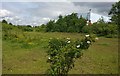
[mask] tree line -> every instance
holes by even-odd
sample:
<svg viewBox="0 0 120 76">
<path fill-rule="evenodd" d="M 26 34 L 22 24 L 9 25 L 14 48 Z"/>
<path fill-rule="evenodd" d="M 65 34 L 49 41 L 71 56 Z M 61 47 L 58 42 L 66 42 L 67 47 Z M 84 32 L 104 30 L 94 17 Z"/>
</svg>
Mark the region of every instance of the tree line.
<svg viewBox="0 0 120 76">
<path fill-rule="evenodd" d="M 110 16 L 111 14 L 111 22 L 107 23 L 105 22 L 103 18 L 99 19 L 98 21 L 94 23 L 90 26 L 88 25 L 87 27 L 86 23 L 87 25 L 87 20 L 81 16 L 79 18 L 77 14 L 78 13 L 71 13 L 73 14 L 62 16 L 61 14 L 58 18 L 58 20 L 50 20 L 47 24 L 43 24 L 40 26 L 31 27 L 31 25 L 23 26 L 18 26 L 14 25 L 11 23 L 9 23 L 5 20 L 2 21 L 2 29 L 3 31 L 7 30 L 6 31 L 10 30 L 14 28 L 15 30 L 15 28 L 23 31 L 31 32 L 35 31 L 33 32 L 70 32 L 85 33 L 91 33 L 96 34 L 102 36 L 110 36 L 114 34 L 117 35 L 120 28 L 119 26 L 120 24 L 120 1 L 112 5 L 112 7 L 109 13 Z"/>
<path fill-rule="evenodd" d="M 65 16 L 60 15 L 57 21 L 55 23 L 55 20 L 50 20 L 46 25 L 46 31 L 49 32 L 76 32 L 80 33 L 82 28 L 84 28 L 82 27 L 86 25 L 86 19 L 81 16 L 82 17 L 78 18 L 77 13 L 72 13 L 72 14 Z"/>
</svg>

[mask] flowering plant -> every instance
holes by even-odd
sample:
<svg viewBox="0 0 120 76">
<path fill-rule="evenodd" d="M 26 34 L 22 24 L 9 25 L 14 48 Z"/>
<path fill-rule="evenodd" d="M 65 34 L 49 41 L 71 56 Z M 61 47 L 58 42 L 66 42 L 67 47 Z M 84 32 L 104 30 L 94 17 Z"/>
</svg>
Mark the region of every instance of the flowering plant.
<svg viewBox="0 0 120 76">
<path fill-rule="evenodd" d="M 69 70 L 73 68 L 74 67 L 74 63 L 76 58 L 79 58 L 83 55 L 82 50 L 88 49 L 92 42 L 94 42 L 94 41 L 91 36 L 87 35 L 86 37 L 85 35 L 85 38 L 81 40 L 76 40 L 74 41 L 69 38 L 59 39 L 54 38 L 50 39 L 49 44 L 49 50 L 47 52 L 49 57 L 48 58 L 47 63 L 48 61 L 51 65 L 50 66 L 50 70 L 49 68 L 47 74 L 48 72 L 48 74 L 53 76 L 66 75 L 68 74 Z"/>
</svg>

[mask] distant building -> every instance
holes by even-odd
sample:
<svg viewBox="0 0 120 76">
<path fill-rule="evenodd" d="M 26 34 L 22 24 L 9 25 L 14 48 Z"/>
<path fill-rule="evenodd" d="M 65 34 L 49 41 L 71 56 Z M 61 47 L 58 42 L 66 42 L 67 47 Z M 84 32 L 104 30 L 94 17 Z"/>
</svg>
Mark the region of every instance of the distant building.
<svg viewBox="0 0 120 76">
<path fill-rule="evenodd" d="M 91 12 L 91 8 L 88 12 L 89 13 L 78 13 L 79 18 L 82 14 L 82 17 L 86 19 L 88 24 L 90 24 L 96 22 L 101 18 L 103 18 L 105 22 L 110 22 L 110 17 L 98 14 Z"/>
</svg>

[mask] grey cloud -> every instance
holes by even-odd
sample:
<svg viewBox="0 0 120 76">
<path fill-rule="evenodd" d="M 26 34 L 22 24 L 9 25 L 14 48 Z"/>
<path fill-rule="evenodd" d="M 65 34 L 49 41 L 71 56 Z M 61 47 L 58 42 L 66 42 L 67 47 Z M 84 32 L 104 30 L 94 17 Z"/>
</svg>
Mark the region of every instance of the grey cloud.
<svg viewBox="0 0 120 76">
<path fill-rule="evenodd" d="M 42 17 L 55 17 L 59 15 L 56 13 L 61 12 L 63 13 L 61 14 L 65 14 L 70 13 L 76 11 L 77 11 L 76 6 L 75 8 L 73 4 L 72 6 L 72 3 L 58 2 L 59 3 L 53 2 L 43 2 L 45 3 L 40 2 L 39 4 L 38 2 L 38 7 L 36 8 L 32 8 L 31 10 L 31 8 L 27 10 L 32 12 L 29 13 L 39 16 L 40 15 Z"/>
<path fill-rule="evenodd" d="M 76 6 L 85 7 L 91 9 L 92 9 L 93 12 L 104 15 L 108 15 L 108 13 L 110 10 L 112 6 L 113 3 L 114 5 L 114 2 L 74 2 L 72 3 Z"/>
<path fill-rule="evenodd" d="M 21 21 L 20 20 L 19 24 L 36 24 L 34 23 L 40 24 L 48 22 L 49 19 L 56 19 L 60 13 L 61 14 L 64 15 L 69 14 L 73 12 L 80 13 L 87 13 L 89 9 L 93 9 L 91 10 L 95 13 L 107 15 L 108 12 L 111 7 L 111 5 L 114 3 L 106 2 L 102 3 L 96 2 L 9 2 L 7 3 L 2 3 L 3 9 L 5 9 L 13 13 L 12 17 L 14 18 L 14 16 L 18 16 Z M 18 19 L 13 19 L 16 20 Z"/>
</svg>

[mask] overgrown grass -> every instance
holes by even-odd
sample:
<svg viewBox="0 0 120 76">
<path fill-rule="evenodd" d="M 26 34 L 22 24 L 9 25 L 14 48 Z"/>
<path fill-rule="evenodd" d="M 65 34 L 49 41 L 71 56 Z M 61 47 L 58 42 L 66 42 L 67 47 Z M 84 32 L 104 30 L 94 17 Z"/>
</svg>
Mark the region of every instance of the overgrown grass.
<svg viewBox="0 0 120 76">
<path fill-rule="evenodd" d="M 70 37 L 68 38 L 75 39 L 82 38 L 83 36 L 83 34 L 75 33 L 62 33 L 54 32 L 49 33 L 39 32 L 24 32 L 26 38 L 22 38 L 24 39 L 20 41 L 18 37 L 18 41 L 7 40 L 3 40 L 2 49 L 3 63 L 2 68 L 3 66 L 3 74 L 41 74 L 45 73 L 48 68 L 49 68 L 49 64 L 46 62 L 47 58 L 47 56 L 46 52 L 48 49 L 47 47 L 49 39 L 52 38 L 65 38 Z M 71 74 L 112 74 L 110 73 L 114 74 L 118 73 L 118 60 L 117 62 L 118 56 L 118 43 L 117 38 L 105 38 L 101 37 L 98 41 L 93 44 L 88 50 L 89 51 L 84 51 L 83 56 L 81 59 L 76 60 L 75 67 L 68 73 Z"/>
</svg>

